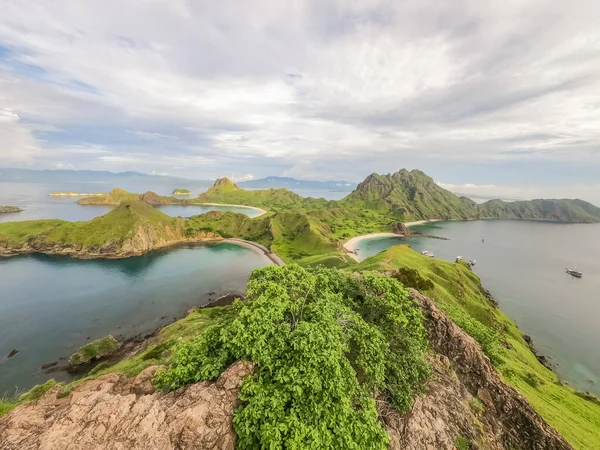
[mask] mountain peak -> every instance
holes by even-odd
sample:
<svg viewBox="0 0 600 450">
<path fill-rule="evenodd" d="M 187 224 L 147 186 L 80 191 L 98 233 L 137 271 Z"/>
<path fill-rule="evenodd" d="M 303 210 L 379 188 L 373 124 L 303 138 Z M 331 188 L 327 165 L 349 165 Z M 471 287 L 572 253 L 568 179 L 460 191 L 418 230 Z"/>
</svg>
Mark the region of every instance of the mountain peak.
<svg viewBox="0 0 600 450">
<path fill-rule="evenodd" d="M 239 189 L 239 186 L 235 184 L 232 180 L 227 177 L 216 179 L 213 186 L 230 186 L 234 188 L 235 188 L 235 190 Z"/>
</svg>

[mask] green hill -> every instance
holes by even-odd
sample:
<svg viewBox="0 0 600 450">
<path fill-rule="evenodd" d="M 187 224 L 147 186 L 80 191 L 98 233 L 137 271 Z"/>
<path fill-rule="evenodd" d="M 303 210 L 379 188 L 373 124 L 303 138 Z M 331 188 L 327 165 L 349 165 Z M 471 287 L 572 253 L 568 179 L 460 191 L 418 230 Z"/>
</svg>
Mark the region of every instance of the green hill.
<svg viewBox="0 0 600 450">
<path fill-rule="evenodd" d="M 35 252 L 57 254 L 65 254 L 81 257 L 124 257 L 139 254 L 186 239 L 200 239 L 208 235 L 204 233 L 186 233 L 187 222 L 183 219 L 170 217 L 142 201 L 125 201 L 111 212 L 87 222 L 70 222 L 59 220 L 41 220 L 5 223 L 0 225 L 0 254 L 30 253 Z"/>
<path fill-rule="evenodd" d="M 83 198 L 77 201 L 78 204 L 83 205 L 118 205 L 124 202 L 133 202 L 138 200 L 150 205 L 184 204 L 188 203 L 190 200 L 166 196 L 161 196 L 151 191 L 141 194 L 131 193 L 123 189 L 115 188 L 106 194 Z"/>
<path fill-rule="evenodd" d="M 406 246 L 402 245 L 390 248 L 351 267 L 354 272 L 377 271 L 394 275 L 398 269 L 414 269 L 423 280 L 431 282 L 430 288 L 423 290 L 423 294 L 434 299 L 438 305 L 462 328 L 479 342 L 507 383 L 518 389 L 529 401 L 540 415 L 575 447 L 581 449 L 600 448 L 600 404 L 563 384 L 552 371 L 543 366 L 532 353 L 515 323 L 489 301 L 478 276 L 464 263 L 451 263 L 423 256 Z M 406 278 L 399 273 L 399 279 L 410 288 Z"/>
<path fill-rule="evenodd" d="M 386 175 L 371 174 L 348 196 L 339 202 L 354 207 L 361 207 L 389 215 L 403 221 L 438 219 L 457 220 L 486 218 L 540 220 L 576 223 L 591 222 L 600 222 L 600 208 L 581 200 L 559 199 L 507 202 L 500 200 L 492 200 L 480 205 L 465 197 L 459 197 L 436 184 L 432 178 L 418 170 L 409 171 L 403 169 L 398 172 Z"/>
<path fill-rule="evenodd" d="M 225 238 L 232 237 L 258 242 L 268 247 L 283 258 L 289 261 L 300 260 L 307 257 L 340 251 L 340 244 L 332 235 L 329 227 L 318 219 L 303 213 L 295 213 L 283 211 L 266 216 L 252 219 L 243 214 L 228 212 L 212 212 L 192 217 L 188 223 L 188 233 L 195 234 L 202 231 L 215 233 Z"/>
<path fill-rule="evenodd" d="M 551 200 L 539 199 L 528 201 L 505 202 L 500 200 L 492 200 L 478 206 L 479 213 L 478 218 L 519 219 L 538 220 L 577 223 L 596 222 L 600 221 L 600 208 L 582 200 L 576 199 L 557 199 Z"/>
<path fill-rule="evenodd" d="M 474 201 L 465 198 L 459 197 L 437 185 L 432 178 L 417 170 L 409 171 L 404 169 L 391 175 L 371 174 L 349 195 L 340 202 L 354 206 L 361 206 L 396 217 L 401 218 L 406 221 L 434 218 L 465 219 L 477 216 L 477 207 Z"/>
</svg>

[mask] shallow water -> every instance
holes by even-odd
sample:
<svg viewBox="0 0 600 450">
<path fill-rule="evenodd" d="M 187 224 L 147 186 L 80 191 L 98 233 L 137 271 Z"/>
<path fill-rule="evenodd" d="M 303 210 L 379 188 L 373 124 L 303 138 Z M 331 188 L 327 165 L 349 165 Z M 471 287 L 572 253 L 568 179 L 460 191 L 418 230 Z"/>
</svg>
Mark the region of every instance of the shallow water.
<svg viewBox="0 0 600 450">
<path fill-rule="evenodd" d="M 586 390 L 600 394 L 600 334 L 600 224 L 559 224 L 528 221 L 474 221 L 470 222 L 445 222 L 413 227 L 424 233 L 451 238 L 447 241 L 421 238 L 381 238 L 360 241 L 357 252 L 360 258 L 365 258 L 399 243 L 409 244 L 416 251 L 430 250 L 443 260 L 454 261 L 458 255 L 478 261 L 474 269 L 499 302 L 502 310 L 516 322 L 524 333 L 531 335 L 539 352 L 552 358 L 553 362 L 558 363 L 557 373 L 579 389 Z M 584 273 L 583 279 L 576 279 L 565 273 L 564 267 L 576 268 Z"/>
<path fill-rule="evenodd" d="M 50 378 L 63 379 L 68 375 L 57 373 L 45 375 L 39 366 L 68 356 L 86 343 L 110 334 L 120 339 L 147 334 L 181 316 L 192 306 L 205 304 L 226 293 L 242 293 L 251 270 L 272 264 L 267 257 L 250 249 L 229 243 L 178 246 L 167 250 L 155 251 L 142 256 L 118 260 L 78 260 L 67 257 L 34 255 L 0 259 L 0 394 L 8 390 L 29 388 Z M 13 348 L 20 352 L 10 359 L 6 358 Z"/>
</svg>

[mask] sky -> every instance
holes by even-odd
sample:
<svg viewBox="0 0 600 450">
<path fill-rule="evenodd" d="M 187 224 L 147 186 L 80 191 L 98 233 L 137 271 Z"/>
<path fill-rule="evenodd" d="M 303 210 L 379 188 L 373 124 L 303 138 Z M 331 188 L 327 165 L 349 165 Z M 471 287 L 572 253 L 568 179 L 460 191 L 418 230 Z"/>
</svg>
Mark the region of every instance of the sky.
<svg viewBox="0 0 600 450">
<path fill-rule="evenodd" d="M 424 170 L 443 186 L 460 193 L 510 198 L 578 197 L 600 204 L 600 3 L 596 0 L 506 0 L 502 2 L 411 0 L 256 0 L 252 2 L 188 0 L 0 0 L 0 166 L 9 167 L 136 171 L 205 179 L 228 175 L 238 180 L 275 175 L 309 179 L 362 181 L 370 172 L 389 173 L 403 168 Z"/>
</svg>

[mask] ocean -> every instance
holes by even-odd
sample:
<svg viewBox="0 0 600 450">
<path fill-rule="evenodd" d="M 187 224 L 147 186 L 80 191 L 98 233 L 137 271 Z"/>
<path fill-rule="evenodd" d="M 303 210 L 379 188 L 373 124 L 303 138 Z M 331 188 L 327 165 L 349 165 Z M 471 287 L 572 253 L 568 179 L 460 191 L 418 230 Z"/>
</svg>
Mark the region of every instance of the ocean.
<svg viewBox="0 0 600 450">
<path fill-rule="evenodd" d="M 559 376 L 579 389 L 600 394 L 600 286 L 600 224 L 561 224 L 530 221 L 511 221 L 488 220 L 461 222 L 439 222 L 413 227 L 423 233 L 449 238 L 445 240 L 414 237 L 402 238 L 378 238 L 360 241 L 357 252 L 360 258 L 371 256 L 393 245 L 407 244 L 417 251 L 429 250 L 442 260 L 453 261 L 459 256 L 477 261 L 474 271 L 479 275 L 485 287 L 490 290 L 498 301 L 502 310 L 517 323 L 522 332 L 531 336 L 539 353 L 550 357 Z M 567 267 L 583 271 L 583 278 L 577 279 L 564 272 Z"/>
</svg>

